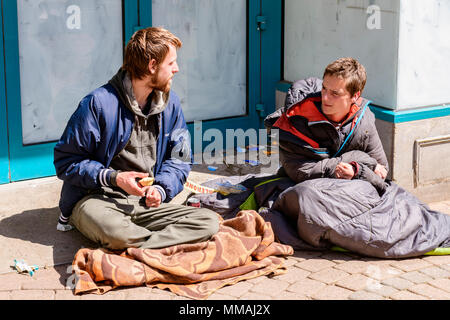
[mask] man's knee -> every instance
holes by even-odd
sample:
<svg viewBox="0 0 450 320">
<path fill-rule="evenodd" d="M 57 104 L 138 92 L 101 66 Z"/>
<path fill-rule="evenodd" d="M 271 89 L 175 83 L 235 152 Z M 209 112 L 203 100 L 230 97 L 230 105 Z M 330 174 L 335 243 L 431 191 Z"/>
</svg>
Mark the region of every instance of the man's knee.
<svg viewBox="0 0 450 320">
<path fill-rule="evenodd" d="M 201 230 L 205 233 L 205 237 L 210 237 L 214 235 L 218 232 L 220 219 L 217 213 L 211 210 L 205 208 L 201 208 L 198 213 Z"/>
<path fill-rule="evenodd" d="M 140 245 L 150 235 L 147 230 L 136 225 L 132 222 L 130 217 L 118 211 L 111 208 L 107 202 L 95 198 L 91 198 L 79 203 L 78 203 L 73 212 L 72 218 L 72 222 L 81 233 L 89 239 L 106 248 L 117 250 Z"/>
</svg>

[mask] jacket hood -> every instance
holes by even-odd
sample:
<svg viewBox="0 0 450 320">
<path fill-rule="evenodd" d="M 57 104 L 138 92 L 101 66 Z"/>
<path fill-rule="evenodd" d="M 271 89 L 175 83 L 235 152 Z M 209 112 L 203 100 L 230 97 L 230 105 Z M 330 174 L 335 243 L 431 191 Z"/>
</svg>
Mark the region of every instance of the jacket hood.
<svg viewBox="0 0 450 320">
<path fill-rule="evenodd" d="M 294 82 L 287 92 L 285 102 L 285 107 L 284 105 L 285 110 L 299 102 L 300 102 L 308 97 L 315 96 L 320 96 L 322 88 L 322 80 L 318 78 L 314 77 L 310 77 L 310 78 L 298 80 Z"/>
<path fill-rule="evenodd" d="M 320 99 L 321 98 L 322 80 L 315 77 L 310 77 L 310 78 L 298 80 L 293 83 L 286 94 L 285 105 L 266 117 L 264 120 L 264 124 L 267 129 L 271 129 L 274 124 L 281 116 L 281 115 L 289 110 L 297 104 L 310 99 L 314 100 L 317 110 L 326 118 L 322 111 Z M 360 115 L 362 107 L 369 101 L 361 96 L 355 105 L 353 105 L 348 116 L 344 122 L 346 123 L 353 119 L 356 116 Z"/>
<path fill-rule="evenodd" d="M 141 117 L 148 117 L 163 112 L 167 105 L 169 100 L 169 93 L 165 93 L 159 90 L 153 90 L 150 95 L 151 99 L 151 103 L 150 108 L 148 114 L 144 114 L 137 101 L 134 94 L 131 80 L 127 72 L 121 68 L 113 77 L 109 82 L 116 90 L 118 94 L 119 98 L 125 105 L 129 109 L 135 114 Z"/>
</svg>

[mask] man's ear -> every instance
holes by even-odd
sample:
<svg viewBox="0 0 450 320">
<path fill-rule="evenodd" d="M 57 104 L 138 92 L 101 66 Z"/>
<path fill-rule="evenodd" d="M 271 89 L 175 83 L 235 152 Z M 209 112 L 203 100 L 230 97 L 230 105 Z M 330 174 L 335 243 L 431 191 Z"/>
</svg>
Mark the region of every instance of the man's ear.
<svg viewBox="0 0 450 320">
<path fill-rule="evenodd" d="M 151 59 L 149 62 L 148 69 L 150 73 L 150 74 L 154 75 L 156 73 L 157 69 L 157 64 L 155 59 Z"/>
<path fill-rule="evenodd" d="M 360 98 L 361 92 L 362 91 L 357 91 L 359 92 L 356 92 L 352 98 L 352 103 L 356 103 L 359 98 Z"/>
</svg>

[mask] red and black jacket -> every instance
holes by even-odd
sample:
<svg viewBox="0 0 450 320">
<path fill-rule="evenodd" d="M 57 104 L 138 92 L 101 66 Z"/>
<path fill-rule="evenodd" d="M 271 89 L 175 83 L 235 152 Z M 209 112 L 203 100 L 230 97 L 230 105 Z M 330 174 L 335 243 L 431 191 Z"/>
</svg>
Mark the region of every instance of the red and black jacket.
<svg viewBox="0 0 450 320">
<path fill-rule="evenodd" d="M 266 118 L 265 123 L 269 129 L 279 129 L 280 161 L 288 176 L 296 182 L 300 182 L 308 179 L 326 177 L 333 178 L 336 165 L 340 162 L 357 163 L 358 167 L 362 167 L 373 170 L 378 163 L 387 167 L 387 160 L 375 126 L 375 118 L 369 107 L 370 102 L 362 97 L 352 107 L 345 121 L 338 128 L 326 118 L 321 109 L 321 80 L 316 78 L 311 78 L 304 80 L 296 81 L 289 90 L 286 100 L 286 106 L 270 115 Z"/>
</svg>

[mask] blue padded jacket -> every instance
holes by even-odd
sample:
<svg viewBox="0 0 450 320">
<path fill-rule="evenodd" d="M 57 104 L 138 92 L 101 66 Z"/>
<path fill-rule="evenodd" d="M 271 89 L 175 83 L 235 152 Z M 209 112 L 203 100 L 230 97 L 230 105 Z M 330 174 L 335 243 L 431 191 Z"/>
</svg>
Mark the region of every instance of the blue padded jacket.
<svg viewBox="0 0 450 320">
<path fill-rule="evenodd" d="M 107 169 L 113 159 L 126 145 L 130 138 L 135 120 L 133 112 L 121 101 L 115 88 L 109 83 L 92 92 L 82 99 L 74 113 L 71 117 L 62 136 L 54 148 L 54 164 L 57 176 L 64 181 L 59 204 L 62 216 L 68 220 L 76 203 L 91 191 L 97 189 L 110 182 L 110 176 L 113 171 Z M 163 112 L 157 115 L 159 127 L 157 141 L 157 156 L 153 174 L 155 179 L 154 184 L 161 186 L 167 195 L 163 202 L 168 202 L 182 190 L 191 168 L 192 158 L 190 142 L 190 137 L 181 107 L 179 99 L 174 92 L 170 92 L 169 101 Z"/>
</svg>

